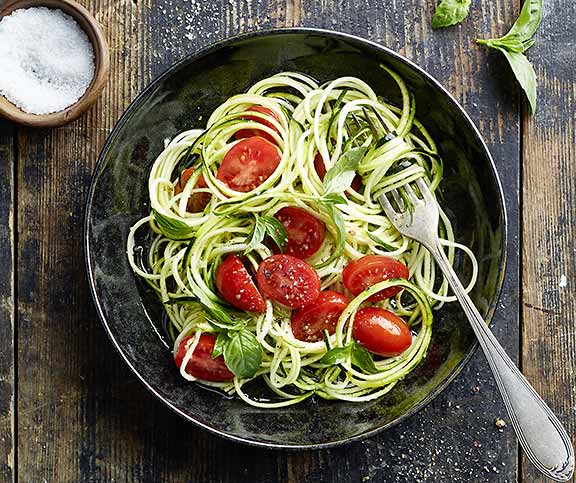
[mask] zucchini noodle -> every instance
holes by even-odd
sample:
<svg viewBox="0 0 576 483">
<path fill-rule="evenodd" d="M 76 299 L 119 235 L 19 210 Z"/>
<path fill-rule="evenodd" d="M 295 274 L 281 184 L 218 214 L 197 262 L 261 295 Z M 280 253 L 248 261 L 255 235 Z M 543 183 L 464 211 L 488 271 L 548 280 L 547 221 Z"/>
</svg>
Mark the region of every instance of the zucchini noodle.
<svg viewBox="0 0 576 483">
<path fill-rule="evenodd" d="M 399 75 L 382 65 L 382 75 L 392 77 L 402 102 L 401 108 L 378 96 L 368 84 L 355 77 L 342 77 L 321 85 L 304 73 L 283 72 L 257 82 L 245 93 L 231 97 L 213 111 L 205 128 L 184 131 L 169 141 L 154 163 L 149 176 L 150 214 L 136 223 L 128 234 L 127 253 L 132 270 L 155 291 L 167 315 L 167 330 L 174 344 L 174 354 L 186 337 L 191 337 L 180 370 L 182 377 L 236 395 L 253 407 L 276 408 L 298 403 L 314 394 L 322 398 L 359 402 L 373 400 L 388 392 L 424 359 L 432 335 L 433 311 L 454 299 L 428 251 L 418 243 L 401 235 L 386 217 L 377 201 L 380 196 L 423 177 L 433 193 L 442 181 L 443 165 L 434 141 L 417 118 L 414 97 Z M 219 296 L 213 276 L 226 254 L 246 252 L 257 216 L 271 217 L 288 205 L 305 208 L 326 224 L 326 236 L 320 249 L 305 261 L 318 271 L 322 289 L 342 290 L 342 271 L 349 261 L 371 254 L 391 256 L 408 266 L 410 279 L 381 281 L 353 298 L 340 317 L 334 333 L 317 342 L 305 342 L 294 337 L 290 326 L 291 310 L 267 299 L 265 313 L 242 312 L 229 306 Z M 349 354 L 333 366 L 319 362 L 330 348 L 346 347 L 353 342 L 354 316 L 372 294 L 395 285 L 404 289 L 392 298 L 372 304 L 401 316 L 413 333 L 411 346 L 395 357 L 374 356 L 375 371 L 366 372 L 353 365 Z M 262 363 L 253 378 L 218 382 L 202 381 L 186 373 L 185 368 L 203 333 L 217 333 L 242 326 L 252 332 L 262 349 Z M 218 168 L 227 152 L 238 142 L 237 131 L 258 129 L 276 144 L 281 158 L 275 171 L 251 192 L 237 192 L 217 178 Z M 338 203 L 327 205 L 324 185 L 314 165 L 318 153 L 329 171 L 350 148 L 365 148 L 356 172 L 362 179 L 361 188 L 342 191 Z M 455 241 L 449 217 L 440 209 L 439 235 L 449 261 L 454 264 L 457 249 L 471 260 L 472 274 L 467 290 L 475 284 L 478 270 L 473 251 Z M 274 253 L 263 240 L 243 257 L 249 270 L 256 270 L 260 262 Z M 209 192 L 210 200 L 203 211 L 192 213 L 186 209 L 191 196 Z M 253 396 L 247 383 L 258 378 L 269 388 L 270 397 Z M 175 189 L 184 169 L 192 167 L 194 171 L 179 191 Z M 344 230 L 335 223 L 335 212 L 343 221 Z M 249 109 L 255 105 L 267 108 L 266 113 Z"/>
</svg>

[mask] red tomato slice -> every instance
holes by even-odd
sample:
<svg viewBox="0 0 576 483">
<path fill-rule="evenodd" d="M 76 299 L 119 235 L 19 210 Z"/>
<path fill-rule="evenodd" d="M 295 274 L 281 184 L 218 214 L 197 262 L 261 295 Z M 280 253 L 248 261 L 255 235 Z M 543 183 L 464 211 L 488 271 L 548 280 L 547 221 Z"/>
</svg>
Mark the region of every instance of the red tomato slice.
<svg viewBox="0 0 576 483">
<path fill-rule="evenodd" d="M 276 146 L 265 139 L 257 136 L 241 140 L 231 147 L 227 154 L 224 157 L 217 173 L 217 178 L 227 184 L 231 189 L 242 192 L 248 192 L 253 190 L 265 181 L 275 170 L 280 163 L 281 157 L 279 152 Z"/>
<path fill-rule="evenodd" d="M 317 299 L 320 293 L 320 279 L 315 270 L 305 262 L 292 256 L 280 254 L 268 257 L 260 263 L 256 276 L 257 285 L 264 297 L 274 300 L 290 308 L 301 308 L 311 303 Z"/>
<path fill-rule="evenodd" d="M 238 139 L 247 138 L 255 136 L 260 136 L 272 143 L 276 144 L 276 140 L 269 133 L 259 129 L 243 129 L 235 132 L 235 138 Z M 248 111 L 255 111 L 270 116 L 279 122 L 279 119 L 275 112 L 271 109 L 260 105 L 254 105 L 249 108 Z M 279 132 L 277 128 L 269 121 L 256 115 L 246 115 L 241 118 L 243 119 L 258 122 L 272 129 L 277 132 Z"/>
<path fill-rule="evenodd" d="M 189 198 L 187 204 L 187 211 L 191 213 L 202 212 L 209 202 L 211 197 L 210 193 L 203 193 L 193 193 Z M 174 195 L 180 194 L 184 189 L 188 181 L 194 172 L 194 168 L 185 168 L 182 172 L 179 179 L 174 188 Z M 208 187 L 202 174 L 197 181 L 195 187 L 200 188 Z"/>
<path fill-rule="evenodd" d="M 359 259 L 351 261 L 344 269 L 342 274 L 345 287 L 354 295 L 357 295 L 366 289 L 381 281 L 400 278 L 405 279 L 409 279 L 409 272 L 407 267 L 402 263 L 390 257 L 378 255 L 368 255 Z M 401 291 L 402 287 L 390 287 L 371 296 L 368 300 L 374 302 L 386 299 L 392 297 Z"/>
<path fill-rule="evenodd" d="M 234 255 L 228 255 L 220 265 L 216 271 L 215 278 L 216 287 L 223 298 L 232 305 L 242 310 L 261 313 L 266 311 L 266 304 L 264 299 L 256 287 L 248 271 L 238 256 Z"/>
<path fill-rule="evenodd" d="M 329 334 L 334 334 L 338 319 L 348 304 L 346 297 L 338 292 L 328 290 L 320 293 L 319 297 L 313 302 L 302 309 L 295 311 L 292 316 L 291 325 L 292 331 L 296 339 L 308 342 L 316 342 L 322 340 L 323 336 L 323 330 L 327 330 Z"/>
<path fill-rule="evenodd" d="M 286 230 L 288 241 L 285 248 L 285 253 L 303 259 L 308 258 L 319 250 L 324 240 L 325 234 L 325 224 L 319 219 L 306 210 L 298 207 L 285 207 L 278 211 L 275 216 L 283 225 Z"/>
<path fill-rule="evenodd" d="M 234 375 L 226 366 L 223 356 L 212 358 L 212 352 L 214 348 L 216 339 L 214 335 L 205 333 L 201 335 L 198 343 L 191 357 L 186 366 L 185 372 L 190 375 L 197 378 L 209 381 L 225 381 L 233 379 Z M 181 342 L 175 356 L 175 362 L 178 368 L 180 368 L 192 339 L 192 337 L 186 337 Z"/>
<path fill-rule="evenodd" d="M 323 181 L 327 171 L 326 170 L 324 162 L 322 156 L 318 152 L 314 159 L 314 165 L 316 172 L 321 180 Z M 360 176 L 356 174 L 351 183 L 351 188 L 357 191 L 361 188 L 362 184 L 362 180 Z"/>
<path fill-rule="evenodd" d="M 410 330 L 403 320 L 391 312 L 380 308 L 373 307 L 369 307 L 358 310 L 354 319 L 353 334 L 355 339 L 366 347 L 371 352 L 386 357 L 392 357 L 400 354 L 410 346 L 412 341 L 412 335 Z"/>
</svg>

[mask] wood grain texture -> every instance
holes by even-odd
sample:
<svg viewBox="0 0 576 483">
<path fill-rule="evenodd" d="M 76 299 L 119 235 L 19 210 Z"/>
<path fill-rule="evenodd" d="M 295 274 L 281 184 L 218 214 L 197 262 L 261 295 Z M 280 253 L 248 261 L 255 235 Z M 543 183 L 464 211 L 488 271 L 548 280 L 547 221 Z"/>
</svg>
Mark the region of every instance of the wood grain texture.
<svg viewBox="0 0 576 483">
<path fill-rule="evenodd" d="M 576 285 L 576 119 L 576 85 L 574 77 L 574 32 L 566 26 L 573 26 L 576 19 L 576 6 L 574 2 L 547 1 L 542 23 L 536 37 L 536 44 L 529 52 L 529 58 L 534 63 L 538 78 L 538 106 L 536 115 L 525 119 L 523 141 L 523 337 L 523 367 L 524 373 L 566 426 L 576 446 Z M 539 483 L 547 481 L 537 474 L 528 462 L 523 462 L 524 481 Z"/>
<path fill-rule="evenodd" d="M 103 142 L 124 108 L 148 80 L 188 53 L 227 36 L 260 28 L 304 25 L 345 31 L 375 40 L 401 52 L 435 75 L 465 106 L 491 147 L 506 188 L 510 225 L 510 255 L 505 291 L 498 308 L 495 331 L 513 357 L 518 355 L 518 190 L 520 135 L 517 94 L 511 95 L 506 86 L 514 85 L 502 60 L 473 44 L 476 36 L 497 34 L 512 22 L 519 2 L 477 2 L 467 24 L 437 33 L 430 30 L 433 3 L 416 0 L 256 0 L 247 2 L 243 0 L 85 0 L 80 2 L 95 14 L 104 29 L 111 49 L 111 78 L 102 98 L 88 114 L 67 127 L 51 131 L 18 131 L 18 293 L 18 411 L 19 431 L 18 464 L 20 481 L 74 481 L 321 482 L 374 481 L 391 483 L 410 482 L 516 482 L 517 448 L 510 427 L 498 432 L 493 420 L 505 413 L 483 357 L 478 353 L 461 376 L 427 408 L 401 426 L 374 438 L 333 450 L 292 453 L 273 452 L 229 443 L 186 424 L 153 398 L 126 369 L 105 336 L 89 299 L 82 258 L 82 211 L 92 169 Z"/>
<path fill-rule="evenodd" d="M 15 127 L 0 119 L 0 272 L 0 481 L 13 481 L 15 474 L 14 470 L 15 458 L 15 415 L 14 411 L 15 397 L 14 337 L 15 318 L 14 309 L 14 198 L 14 178 L 13 174 L 16 154 L 14 148 Z"/>
</svg>

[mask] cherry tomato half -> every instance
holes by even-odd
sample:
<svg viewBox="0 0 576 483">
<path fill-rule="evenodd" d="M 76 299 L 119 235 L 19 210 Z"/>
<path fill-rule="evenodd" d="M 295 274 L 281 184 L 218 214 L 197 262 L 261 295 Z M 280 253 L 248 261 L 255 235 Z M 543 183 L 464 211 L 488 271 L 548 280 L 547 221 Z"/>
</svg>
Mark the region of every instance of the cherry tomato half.
<svg viewBox="0 0 576 483">
<path fill-rule="evenodd" d="M 402 263 L 388 256 L 376 255 L 368 255 L 359 259 L 349 262 L 342 272 L 344 285 L 353 295 L 357 295 L 366 289 L 381 281 L 400 278 L 405 279 L 409 279 L 409 272 L 407 267 Z M 368 300 L 374 302 L 386 299 L 392 297 L 401 291 L 402 287 L 389 287 L 371 296 Z"/>
<path fill-rule="evenodd" d="M 267 298 L 274 300 L 290 308 L 301 308 L 311 303 L 317 299 L 320 293 L 320 279 L 315 270 L 305 262 L 292 256 L 280 254 L 268 257 L 260 263 L 256 276 L 257 285 L 262 295 Z"/>
<path fill-rule="evenodd" d="M 317 173 L 321 181 L 323 181 L 327 171 L 326 170 L 324 162 L 322 156 L 318 152 L 314 159 L 314 166 Z M 362 180 L 360 176 L 356 174 L 351 183 L 351 188 L 357 191 L 361 188 L 362 184 Z"/>
<path fill-rule="evenodd" d="M 242 192 L 249 192 L 256 188 L 266 180 L 275 170 L 280 163 L 281 157 L 277 147 L 262 137 L 255 136 L 248 138 L 242 140 L 233 145 L 224 157 L 217 173 L 217 178 L 227 184 L 231 189 Z"/>
<path fill-rule="evenodd" d="M 222 298 L 232 305 L 242 310 L 261 313 L 266 311 L 266 304 L 264 299 L 256 287 L 248 271 L 238 256 L 234 255 L 228 255 L 223 261 L 218 268 L 215 275 L 215 280 L 216 286 Z"/>
<path fill-rule="evenodd" d="M 348 302 L 345 296 L 335 291 L 326 290 L 320 293 L 319 297 L 315 301 L 303 308 L 294 312 L 292 316 L 291 325 L 292 331 L 296 339 L 308 342 L 316 342 L 322 340 L 323 336 L 323 331 L 327 330 L 329 334 L 334 334 L 338 319 L 347 306 Z"/>
<path fill-rule="evenodd" d="M 354 338 L 365 346 L 368 351 L 386 357 L 392 357 L 400 354 L 410 346 L 412 341 L 412 335 L 410 330 L 403 320 L 391 312 L 380 308 L 372 307 L 368 307 L 359 310 L 356 314 L 354 319 L 353 332 Z"/>
<path fill-rule="evenodd" d="M 209 381 L 225 381 L 233 379 L 234 375 L 226 366 L 223 356 L 212 358 L 212 352 L 214 348 L 216 339 L 214 335 L 205 333 L 201 335 L 192 355 L 186 366 L 185 372 L 190 375 L 197 378 Z M 181 342 L 175 355 L 175 362 L 178 368 L 180 368 L 192 339 L 192 337 L 186 337 Z"/>
<path fill-rule="evenodd" d="M 238 139 L 247 138 L 255 136 L 260 136 L 272 143 L 276 144 L 276 140 L 269 133 L 259 129 L 243 129 L 235 132 L 235 138 Z M 278 117 L 274 111 L 270 108 L 258 105 L 254 105 L 249 108 L 248 111 L 253 111 L 261 113 L 271 117 L 278 121 L 279 121 Z M 278 132 L 278 129 L 268 120 L 256 115 L 244 115 L 242 119 L 258 122 Z"/>
<path fill-rule="evenodd" d="M 325 234 L 325 224 L 319 219 L 306 210 L 298 207 L 285 207 L 278 211 L 275 216 L 283 225 L 286 230 L 288 241 L 285 248 L 285 253 L 301 259 L 308 258 L 319 250 L 324 240 Z"/>
<path fill-rule="evenodd" d="M 200 192 L 202 193 L 193 193 L 189 198 L 187 204 L 187 211 L 191 213 L 202 212 L 209 202 L 211 197 L 210 193 Z M 188 181 L 194 172 L 194 168 L 185 168 L 181 173 L 180 177 L 174 188 L 174 195 L 180 194 L 184 189 Z M 195 186 L 197 188 L 205 188 L 208 187 L 202 174 L 200 175 Z"/>
</svg>

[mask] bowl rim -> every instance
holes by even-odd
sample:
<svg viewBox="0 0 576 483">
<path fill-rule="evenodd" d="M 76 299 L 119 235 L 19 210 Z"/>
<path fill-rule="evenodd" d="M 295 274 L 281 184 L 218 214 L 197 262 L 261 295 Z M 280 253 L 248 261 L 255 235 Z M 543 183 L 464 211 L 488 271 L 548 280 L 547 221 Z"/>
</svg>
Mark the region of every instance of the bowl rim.
<svg viewBox="0 0 576 483">
<path fill-rule="evenodd" d="M 371 437 L 399 424 L 423 409 L 452 383 L 477 351 L 479 344 L 477 339 L 469 351 L 453 370 L 448 377 L 416 405 L 393 421 L 350 437 L 322 443 L 300 444 L 280 443 L 256 440 L 227 433 L 190 417 L 166 399 L 145 379 L 128 359 L 120 345 L 113 335 L 97 295 L 91 258 L 90 227 L 93 200 L 97 183 L 108 151 L 132 113 L 156 86 L 184 65 L 195 61 L 213 52 L 237 42 L 259 37 L 292 34 L 318 35 L 355 42 L 383 52 L 411 68 L 424 77 L 436 87 L 460 113 L 471 128 L 476 141 L 487 157 L 492 176 L 495 180 L 499 213 L 502 223 L 502 251 L 499 262 L 499 270 L 494 298 L 491 302 L 485 320 L 489 324 L 492 319 L 502 292 L 507 263 L 508 239 L 508 220 L 503 187 L 493 158 L 476 125 L 458 101 L 430 74 L 407 58 L 385 46 L 355 35 L 326 29 L 305 27 L 284 27 L 253 31 L 228 37 L 194 51 L 173 64 L 149 83 L 132 101 L 110 133 L 101 151 L 93 172 L 85 208 L 84 231 L 84 255 L 91 295 L 97 310 L 98 315 L 112 343 L 125 363 L 148 390 L 158 399 L 181 417 L 199 427 L 227 440 L 241 443 L 255 447 L 284 450 L 313 450 L 331 448 Z"/>
<path fill-rule="evenodd" d="M 108 80 L 110 69 L 110 52 L 102 28 L 94 15 L 83 6 L 74 0 L 9 0 L 0 6 L 0 20 L 16 10 L 41 7 L 46 7 L 52 9 L 59 9 L 74 19 L 87 36 L 93 48 L 95 69 L 93 78 L 83 95 L 74 103 L 63 110 L 47 114 L 34 114 L 25 112 L 4 96 L 0 94 L 0 115 L 11 121 L 28 127 L 45 128 L 59 127 L 75 120 L 88 110 L 99 98 Z"/>
</svg>

